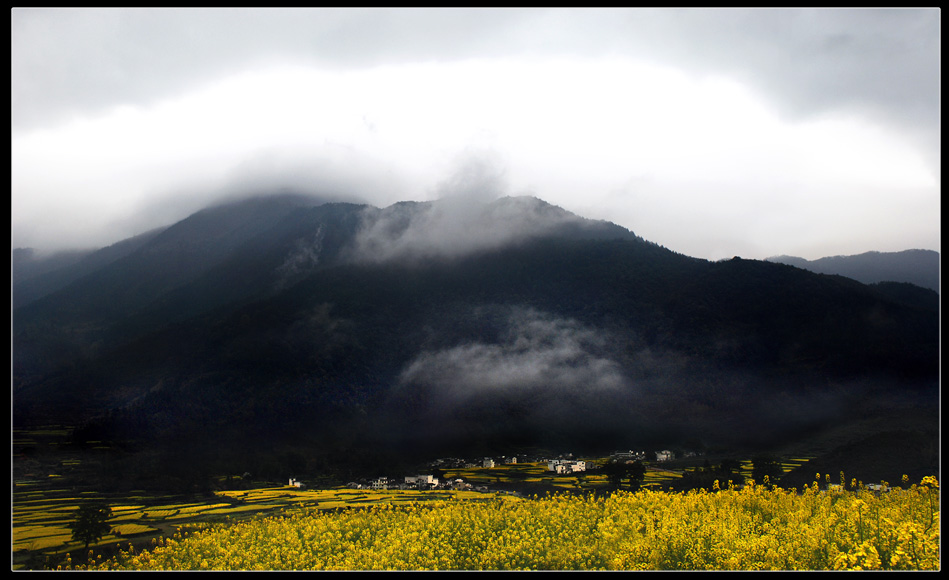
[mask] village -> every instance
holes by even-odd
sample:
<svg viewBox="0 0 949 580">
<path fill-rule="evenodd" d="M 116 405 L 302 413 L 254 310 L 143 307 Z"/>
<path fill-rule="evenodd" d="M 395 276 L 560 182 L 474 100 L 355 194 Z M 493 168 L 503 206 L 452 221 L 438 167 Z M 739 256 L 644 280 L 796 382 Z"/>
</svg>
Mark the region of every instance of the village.
<svg viewBox="0 0 949 580">
<path fill-rule="evenodd" d="M 650 454 L 644 451 L 614 451 L 608 457 L 595 461 L 575 458 L 572 453 L 562 454 L 552 458 L 524 455 L 506 455 L 468 459 L 448 457 L 435 459 L 426 465 L 426 473 L 396 476 L 381 476 L 369 479 L 359 479 L 350 482 L 345 486 L 351 489 L 392 490 L 446 490 L 492 492 L 503 491 L 484 483 L 472 483 L 464 477 L 444 477 L 445 472 L 461 470 L 473 470 L 492 469 L 501 465 L 534 464 L 546 464 L 546 472 L 551 475 L 566 475 L 582 473 L 595 473 L 606 463 L 627 463 L 644 462 L 653 455 L 657 464 L 675 459 L 675 453 L 669 450 L 654 451 Z M 300 489 L 306 489 L 306 484 L 295 478 L 290 478 L 288 485 Z M 693 457 L 697 453 L 685 451 L 684 456 Z"/>
</svg>

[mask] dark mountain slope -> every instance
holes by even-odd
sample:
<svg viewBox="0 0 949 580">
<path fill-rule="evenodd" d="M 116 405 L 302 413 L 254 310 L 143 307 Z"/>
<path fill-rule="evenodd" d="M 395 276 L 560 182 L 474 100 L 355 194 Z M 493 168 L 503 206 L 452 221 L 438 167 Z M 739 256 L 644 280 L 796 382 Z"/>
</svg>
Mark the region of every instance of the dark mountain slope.
<svg viewBox="0 0 949 580">
<path fill-rule="evenodd" d="M 23 281 L 57 270 L 71 266 L 91 254 L 95 250 L 66 250 L 47 255 L 39 254 L 34 248 L 24 247 L 13 248 L 11 255 L 11 284 L 16 285 Z"/>
<path fill-rule="evenodd" d="M 196 436 L 222 450 L 266 451 L 291 442 L 321 456 L 338 458 L 341 449 L 421 455 L 499 449 L 512 444 L 610 448 L 634 442 L 693 439 L 763 445 L 865 415 L 886 412 L 876 395 L 909 392 L 928 401 L 938 380 L 938 314 L 924 295 L 873 287 L 780 264 L 743 260 L 712 263 L 673 253 L 611 224 L 582 220 L 537 200 L 518 198 L 461 210 L 441 203 L 404 203 L 381 209 L 344 203 L 265 212 L 206 214 L 168 229 L 193 232 L 176 244 L 166 237 L 83 281 L 14 313 L 14 421 L 108 417 L 114 433 L 157 443 Z M 97 303 L 89 288 L 123 294 L 109 282 L 145 275 L 139 259 L 148 263 L 190 263 L 189 274 L 148 286 L 148 294 Z M 222 247 L 193 249 L 202 235 Z M 29 360 L 29 347 L 46 353 Z M 73 350 L 55 348 L 72 338 Z M 58 326 L 62 312 L 73 316 Z"/>
<path fill-rule="evenodd" d="M 132 253 L 161 233 L 165 228 L 158 228 L 116 243 L 110 246 L 95 251 L 63 252 L 44 259 L 31 260 L 19 267 L 15 258 L 12 273 L 13 308 L 18 308 L 54 292 L 81 278 L 106 266 Z M 14 250 L 15 257 L 19 250 Z"/>
<path fill-rule="evenodd" d="M 280 291 L 314 271 L 341 260 L 372 263 L 379 257 L 370 251 L 380 247 L 385 259 L 417 256 L 441 258 L 529 238 L 538 234 L 580 237 L 636 237 L 616 225 L 583 219 L 534 198 L 506 198 L 483 207 L 461 208 L 439 202 L 403 203 L 382 209 L 343 203 L 319 204 L 319 200 L 291 195 L 252 199 L 199 212 L 155 236 L 132 254 L 108 264 L 57 293 L 14 311 L 17 348 L 14 355 L 19 377 L 42 375 L 44 366 L 62 366 L 94 355 L 101 346 L 121 343 L 165 325 L 235 302 Z M 469 235 L 458 238 L 458 226 L 467 227 Z"/>
<path fill-rule="evenodd" d="M 905 282 L 879 282 L 871 285 L 874 289 L 888 297 L 895 302 L 916 308 L 922 308 L 933 312 L 938 313 L 940 305 L 940 295 L 935 291 Z"/>
<path fill-rule="evenodd" d="M 714 264 L 705 275 L 694 278 L 682 290 L 671 292 L 666 308 L 676 316 L 680 329 L 692 328 L 683 336 L 700 338 L 689 348 L 701 351 L 718 344 L 720 360 L 731 360 L 743 366 L 760 366 L 778 370 L 808 368 L 836 374 L 855 375 L 865 372 L 884 371 L 907 377 L 934 377 L 938 372 L 938 318 L 920 303 L 894 303 L 890 294 L 843 277 L 805 274 L 794 268 L 764 262 L 735 259 Z"/>
<path fill-rule="evenodd" d="M 782 263 L 819 273 L 841 275 L 868 284 L 880 282 L 902 282 L 909 283 L 938 292 L 940 275 L 939 252 L 928 250 L 915 249 L 898 252 L 867 252 L 859 255 L 826 257 L 810 261 L 801 258 L 789 256 L 768 257 L 767 261 Z"/>
<path fill-rule="evenodd" d="M 207 424 L 209 416 L 227 434 L 241 428 L 271 434 L 274 421 L 288 432 L 310 431 L 314 420 L 325 430 L 347 439 L 353 425 L 332 423 L 360 408 L 367 413 L 361 436 L 404 449 L 425 450 L 420 432 L 463 448 L 473 441 L 570 442 L 687 432 L 712 438 L 762 439 L 842 416 L 833 414 L 852 393 L 839 393 L 834 386 L 870 376 L 893 381 L 906 374 L 918 379 L 934 378 L 935 347 L 923 341 L 930 354 L 928 361 L 918 351 L 893 349 L 885 334 L 874 333 L 873 309 L 895 310 L 894 318 L 913 317 L 861 285 L 759 262 L 712 264 L 677 255 L 640 242 L 574 242 L 544 239 L 522 247 L 409 270 L 397 265 L 342 265 L 325 269 L 287 290 L 233 311 L 213 312 L 165 329 L 113 351 L 68 377 L 41 385 L 61 395 L 68 383 L 75 410 L 147 405 L 157 417 L 176 407 L 176 424 Z M 783 295 L 789 283 L 802 286 L 813 285 L 812 293 L 794 301 Z M 852 331 L 847 344 L 837 344 L 843 327 Z M 835 297 L 847 304 L 816 308 Z M 488 367 L 505 367 L 511 376 L 489 372 Z M 765 308 L 776 301 L 786 305 L 783 310 Z M 823 408 L 809 409 L 808 401 L 820 401 Z M 779 400 L 784 416 L 768 403 Z"/>
<path fill-rule="evenodd" d="M 168 292 L 192 282 L 231 256 L 236 249 L 300 207 L 317 204 L 318 200 L 292 195 L 258 198 L 203 210 L 166 229 L 126 241 L 92 254 L 85 262 L 82 276 L 56 291 L 13 310 L 15 383 L 21 377 L 42 375 L 55 368 L 95 355 L 101 346 L 126 339 L 117 329 L 127 327 L 132 317 Z M 196 312 L 195 306 L 184 301 L 174 307 L 185 312 Z M 18 287 L 13 287 L 13 303 L 25 301 L 19 298 Z M 214 302 L 221 304 L 229 298 L 226 293 Z M 60 275 L 60 270 L 49 275 Z"/>
</svg>

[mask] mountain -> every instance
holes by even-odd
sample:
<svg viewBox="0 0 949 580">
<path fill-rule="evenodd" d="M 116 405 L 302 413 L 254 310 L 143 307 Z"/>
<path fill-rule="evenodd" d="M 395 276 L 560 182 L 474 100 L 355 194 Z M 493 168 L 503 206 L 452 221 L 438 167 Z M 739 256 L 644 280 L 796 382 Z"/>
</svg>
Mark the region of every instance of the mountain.
<svg viewBox="0 0 949 580">
<path fill-rule="evenodd" d="M 867 252 L 859 255 L 826 257 L 811 261 L 791 256 L 779 256 L 767 258 L 768 261 L 791 265 L 818 273 L 842 275 L 867 284 L 882 282 L 900 282 L 909 283 L 939 292 L 940 267 L 939 253 L 931 250 L 914 249 L 898 252 Z"/>
<path fill-rule="evenodd" d="M 14 284 L 57 270 L 68 267 L 90 254 L 93 250 L 82 250 L 62 251 L 46 256 L 38 255 L 34 248 L 13 248 L 11 255 L 11 277 Z"/>
<path fill-rule="evenodd" d="M 17 248 L 12 251 L 11 281 L 13 289 L 13 307 L 17 308 L 60 289 L 73 282 L 131 253 L 163 231 L 164 228 L 159 228 L 122 241 L 98 250 L 63 251 L 44 257 L 35 257 L 32 248 Z"/>
<path fill-rule="evenodd" d="M 257 198 L 206 209 L 157 233 L 130 252 L 13 311 L 13 416 L 15 424 L 74 423 L 86 437 L 162 451 L 168 462 L 236 469 L 253 461 L 266 463 L 287 450 L 301 450 L 314 466 L 350 464 L 377 465 L 382 458 L 501 453 L 517 447 L 550 446 L 582 451 L 675 442 L 766 447 L 870 417 L 886 417 L 895 398 L 912 403 L 918 421 L 938 412 L 939 311 L 929 295 L 887 286 L 868 286 L 841 276 L 820 275 L 782 264 L 738 259 L 713 263 L 672 252 L 612 223 L 584 219 L 533 197 L 503 198 L 486 204 L 457 199 L 398 203 L 385 208 L 287 196 Z"/>
</svg>

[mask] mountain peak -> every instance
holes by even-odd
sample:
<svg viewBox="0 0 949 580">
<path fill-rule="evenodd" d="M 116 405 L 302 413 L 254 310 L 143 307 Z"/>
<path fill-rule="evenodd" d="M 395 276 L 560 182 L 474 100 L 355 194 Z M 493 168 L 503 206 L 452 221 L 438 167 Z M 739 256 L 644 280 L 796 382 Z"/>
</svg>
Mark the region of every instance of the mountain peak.
<svg viewBox="0 0 949 580">
<path fill-rule="evenodd" d="M 523 196 L 519 197 L 504 197 L 487 203 L 467 198 L 446 197 L 432 202 L 404 203 L 394 204 L 383 209 L 369 208 L 364 212 L 362 224 L 353 246 L 351 258 L 361 262 L 377 262 L 398 259 L 416 260 L 434 258 L 450 258 L 476 252 L 492 250 L 544 236 L 599 239 L 611 238 L 632 239 L 637 237 L 624 228 L 610 223 L 585 219 L 535 197 Z"/>
</svg>

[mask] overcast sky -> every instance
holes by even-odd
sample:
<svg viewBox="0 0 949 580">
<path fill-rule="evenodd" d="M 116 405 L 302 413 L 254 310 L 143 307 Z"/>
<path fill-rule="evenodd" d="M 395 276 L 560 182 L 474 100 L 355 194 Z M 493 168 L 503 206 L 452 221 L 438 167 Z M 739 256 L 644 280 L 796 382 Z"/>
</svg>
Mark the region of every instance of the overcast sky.
<svg viewBox="0 0 949 580">
<path fill-rule="evenodd" d="M 220 197 L 291 189 L 361 200 L 382 207 L 401 200 L 430 200 L 459 189 L 472 195 L 533 195 L 585 217 L 610 220 L 674 251 L 706 259 L 790 254 L 807 258 L 915 248 L 940 249 L 940 14 L 938 10 L 350 9 L 13 9 L 12 14 L 12 245 L 37 248 L 100 247 L 182 218 Z"/>
</svg>

